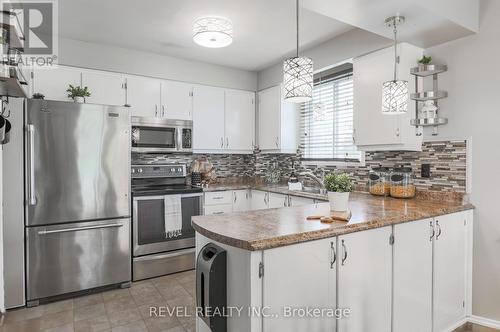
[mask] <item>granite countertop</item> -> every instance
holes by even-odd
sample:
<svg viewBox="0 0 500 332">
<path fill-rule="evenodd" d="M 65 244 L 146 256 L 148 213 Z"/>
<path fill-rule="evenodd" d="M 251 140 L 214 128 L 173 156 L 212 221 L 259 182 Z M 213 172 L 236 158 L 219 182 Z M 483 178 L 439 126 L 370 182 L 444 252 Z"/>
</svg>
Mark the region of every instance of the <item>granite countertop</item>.
<svg viewBox="0 0 500 332">
<path fill-rule="evenodd" d="M 305 220 L 308 215 L 329 215 L 329 202 L 294 207 L 270 209 L 231 213 L 219 215 L 197 216 L 192 218 L 193 227 L 199 233 L 215 241 L 246 250 L 262 250 L 313 240 L 331 237 L 405 222 L 428 218 L 450 213 L 473 209 L 474 205 L 450 201 L 418 199 L 398 199 L 386 197 L 378 197 L 365 193 L 351 193 L 349 204 L 352 214 L 351 220 L 347 223 L 341 222 L 330 224 L 322 223 L 318 220 Z M 247 186 L 257 189 L 259 186 Z M 266 186 L 266 191 L 270 188 Z"/>
</svg>

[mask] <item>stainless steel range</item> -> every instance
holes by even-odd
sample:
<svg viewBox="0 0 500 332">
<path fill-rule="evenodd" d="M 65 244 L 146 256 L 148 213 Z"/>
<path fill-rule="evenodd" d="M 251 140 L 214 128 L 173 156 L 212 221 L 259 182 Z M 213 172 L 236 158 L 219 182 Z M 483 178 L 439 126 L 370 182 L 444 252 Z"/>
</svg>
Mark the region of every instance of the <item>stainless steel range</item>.
<svg viewBox="0 0 500 332">
<path fill-rule="evenodd" d="M 186 166 L 177 164 L 162 165 L 132 165 L 133 225 L 133 280 L 139 280 L 186 270 L 193 269 L 195 264 L 195 232 L 191 225 L 191 217 L 202 213 L 202 189 L 186 184 Z"/>
</svg>

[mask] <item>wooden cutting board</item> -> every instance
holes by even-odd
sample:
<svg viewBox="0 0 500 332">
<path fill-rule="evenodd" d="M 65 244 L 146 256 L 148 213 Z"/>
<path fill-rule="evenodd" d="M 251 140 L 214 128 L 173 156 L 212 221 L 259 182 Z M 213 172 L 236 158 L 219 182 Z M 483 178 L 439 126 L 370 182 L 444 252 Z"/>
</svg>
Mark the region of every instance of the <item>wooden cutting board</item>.
<svg viewBox="0 0 500 332">
<path fill-rule="evenodd" d="M 350 210 L 346 211 L 339 212 L 337 211 L 332 211 L 329 216 L 317 215 L 308 216 L 306 220 L 319 220 L 324 223 L 343 222 L 347 222 L 351 219 L 352 214 Z"/>
</svg>

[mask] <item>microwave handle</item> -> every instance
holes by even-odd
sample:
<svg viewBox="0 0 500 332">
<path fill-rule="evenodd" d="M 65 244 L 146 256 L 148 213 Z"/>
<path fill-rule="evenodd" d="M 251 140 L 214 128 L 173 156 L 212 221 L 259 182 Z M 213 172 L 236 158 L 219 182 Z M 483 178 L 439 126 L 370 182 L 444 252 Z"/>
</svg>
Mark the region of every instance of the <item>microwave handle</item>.
<svg viewBox="0 0 500 332">
<path fill-rule="evenodd" d="M 178 127 L 175 128 L 176 142 L 176 150 L 178 151 L 182 150 L 182 129 Z"/>
</svg>

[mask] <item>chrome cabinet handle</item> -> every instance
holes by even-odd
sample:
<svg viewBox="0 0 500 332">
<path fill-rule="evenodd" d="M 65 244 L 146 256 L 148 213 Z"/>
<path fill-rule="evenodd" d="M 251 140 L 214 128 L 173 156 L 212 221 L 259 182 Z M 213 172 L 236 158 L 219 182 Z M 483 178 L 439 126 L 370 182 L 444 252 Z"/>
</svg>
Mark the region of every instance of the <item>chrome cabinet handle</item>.
<svg viewBox="0 0 500 332">
<path fill-rule="evenodd" d="M 29 192 L 28 203 L 32 206 L 36 205 L 35 187 L 34 156 L 34 133 L 35 129 L 33 124 L 29 124 L 27 127 L 29 146 Z"/>
<path fill-rule="evenodd" d="M 437 229 L 436 240 L 438 240 L 440 235 L 441 235 L 442 231 L 438 220 L 436 220 L 436 225 Z"/>
<path fill-rule="evenodd" d="M 158 115 L 158 106 L 159 105 L 155 104 L 155 117 L 159 116 Z"/>
<path fill-rule="evenodd" d="M 217 215 L 224 214 L 224 212 L 220 211 L 216 212 L 211 213 L 214 215 Z"/>
<path fill-rule="evenodd" d="M 330 268 L 333 269 L 337 258 L 336 256 L 336 252 L 334 244 L 334 242 L 331 242 L 331 247 L 332 259 L 330 263 Z"/>
<path fill-rule="evenodd" d="M 234 202 L 235 204 L 237 200 L 237 196 L 236 192 L 233 192 L 234 198 Z"/>
<path fill-rule="evenodd" d="M 221 148 L 225 147 L 224 146 L 223 137 L 221 137 Z"/>
<path fill-rule="evenodd" d="M 162 107 L 162 117 L 165 117 L 165 109 L 163 104 Z"/>
<path fill-rule="evenodd" d="M 269 196 L 268 198 L 269 193 L 265 193 L 264 199 L 264 203 L 267 205 L 269 201 Z"/>
<path fill-rule="evenodd" d="M 432 243 L 432 240 L 435 234 L 435 230 L 433 226 L 433 222 L 431 220 L 430 222 L 430 226 L 429 224 L 430 228 L 430 240 Z"/>
<path fill-rule="evenodd" d="M 348 255 L 345 243 L 344 244 L 344 240 L 342 240 L 343 256 L 342 260 L 341 265 L 345 265 L 345 262 L 348 256 Z"/>
<path fill-rule="evenodd" d="M 400 135 L 400 130 L 398 127 L 396 130 L 396 137 L 399 137 Z"/>
<path fill-rule="evenodd" d="M 280 138 L 276 137 L 275 144 L 278 149 L 279 146 L 278 141 L 279 139 Z"/>
<path fill-rule="evenodd" d="M 288 196 L 288 207 L 292 206 L 292 196 Z"/>
<path fill-rule="evenodd" d="M 90 230 L 108 228 L 116 228 L 121 227 L 124 225 L 122 224 L 106 224 L 102 225 L 88 226 L 81 227 L 67 228 L 63 229 L 38 231 L 39 236 L 40 235 L 53 234 L 57 233 L 74 232 L 79 231 Z"/>
<path fill-rule="evenodd" d="M 226 148 L 230 147 L 229 146 L 228 136 L 227 138 L 226 136 Z"/>
</svg>

